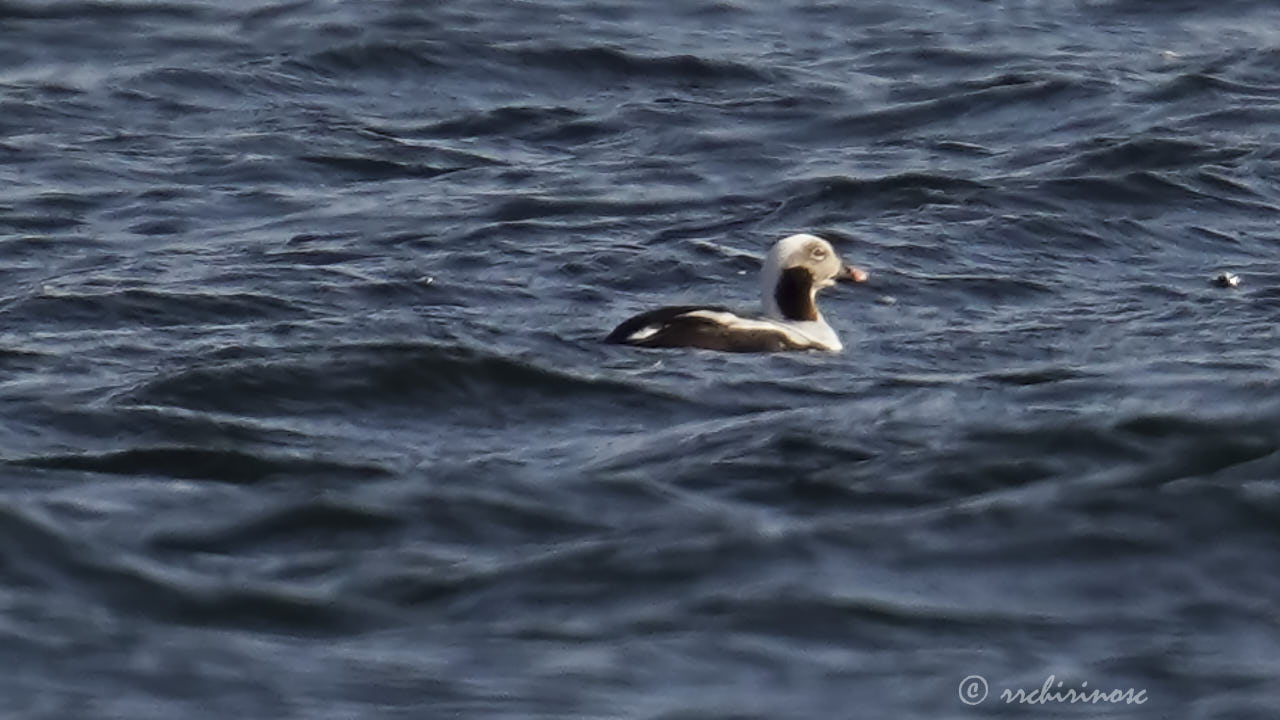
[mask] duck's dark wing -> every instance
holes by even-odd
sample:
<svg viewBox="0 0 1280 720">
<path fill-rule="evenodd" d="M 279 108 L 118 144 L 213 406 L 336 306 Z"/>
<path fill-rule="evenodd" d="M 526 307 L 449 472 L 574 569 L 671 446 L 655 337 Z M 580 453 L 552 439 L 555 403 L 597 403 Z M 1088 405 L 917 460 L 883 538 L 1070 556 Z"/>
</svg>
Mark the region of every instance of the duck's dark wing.
<svg viewBox="0 0 1280 720">
<path fill-rule="evenodd" d="M 605 342 L 651 348 L 691 347 L 728 352 L 767 352 L 813 348 L 812 343 L 799 340 L 780 328 L 761 327 L 761 323 L 747 323 L 739 327 L 713 318 L 689 313 L 706 312 L 733 316 L 731 310 L 721 307 L 689 306 L 677 306 L 660 308 L 637 315 L 623 322 L 605 338 Z"/>
</svg>

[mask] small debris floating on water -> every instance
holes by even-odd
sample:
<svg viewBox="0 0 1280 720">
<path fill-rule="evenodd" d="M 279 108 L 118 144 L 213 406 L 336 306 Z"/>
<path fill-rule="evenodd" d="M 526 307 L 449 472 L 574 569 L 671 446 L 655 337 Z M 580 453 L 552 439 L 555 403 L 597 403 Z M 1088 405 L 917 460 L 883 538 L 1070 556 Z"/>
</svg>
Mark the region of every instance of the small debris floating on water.
<svg viewBox="0 0 1280 720">
<path fill-rule="evenodd" d="M 1240 284 L 1240 277 L 1228 271 L 1223 271 L 1213 278 L 1212 283 L 1218 287 L 1229 288 L 1237 288 Z"/>
</svg>

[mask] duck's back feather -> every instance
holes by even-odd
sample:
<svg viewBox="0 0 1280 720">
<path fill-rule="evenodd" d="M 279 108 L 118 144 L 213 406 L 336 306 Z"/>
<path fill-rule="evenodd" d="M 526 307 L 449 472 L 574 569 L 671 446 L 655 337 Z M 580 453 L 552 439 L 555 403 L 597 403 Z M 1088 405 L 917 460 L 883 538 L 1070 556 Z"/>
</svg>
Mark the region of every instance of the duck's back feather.
<svg viewBox="0 0 1280 720">
<path fill-rule="evenodd" d="M 725 307 L 675 306 L 651 310 L 624 321 L 605 338 L 605 342 L 653 348 L 690 347 L 729 352 L 768 352 L 788 350 L 821 349 L 813 341 L 775 322 L 741 318 Z"/>
</svg>

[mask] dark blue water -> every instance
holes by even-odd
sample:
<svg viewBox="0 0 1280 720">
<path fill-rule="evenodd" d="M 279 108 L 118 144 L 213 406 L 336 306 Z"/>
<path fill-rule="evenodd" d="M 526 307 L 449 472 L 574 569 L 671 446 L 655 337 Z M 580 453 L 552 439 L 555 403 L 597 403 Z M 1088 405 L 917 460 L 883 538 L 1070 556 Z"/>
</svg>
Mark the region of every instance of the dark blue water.
<svg viewBox="0 0 1280 720">
<path fill-rule="evenodd" d="M 1209 3 L 1102 0 L 955 2 L 372 2 L 0 0 L 0 710 L 10 718 L 770 718 L 945 717 L 1271 718 L 1280 699 L 1280 229 L 1280 9 L 1260 0 Z M 848 347 L 843 354 L 750 355 L 634 350 L 598 342 L 621 319 L 654 305 L 693 302 L 753 306 L 760 256 L 777 237 L 817 231 L 873 276 L 868 287 L 826 291 L 823 308 Z M 1070 687 L 1143 689 L 1144 705 L 1005 704 L 1002 689 L 1038 689 L 1050 675 Z M 957 693 L 966 675 L 988 680 L 990 697 L 972 708 Z M 1223 269 L 1242 277 L 1236 290 L 1209 283 Z"/>
</svg>

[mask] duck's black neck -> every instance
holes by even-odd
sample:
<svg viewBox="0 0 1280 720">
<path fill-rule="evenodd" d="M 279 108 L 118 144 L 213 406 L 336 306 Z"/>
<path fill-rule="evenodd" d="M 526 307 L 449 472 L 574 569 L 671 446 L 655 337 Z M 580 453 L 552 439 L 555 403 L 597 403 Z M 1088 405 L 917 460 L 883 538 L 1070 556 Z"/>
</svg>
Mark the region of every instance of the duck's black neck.
<svg viewBox="0 0 1280 720">
<path fill-rule="evenodd" d="M 774 299 L 781 314 L 785 319 L 795 321 L 816 321 L 819 317 L 814 300 L 814 278 L 811 272 L 803 267 L 793 267 L 782 271 L 774 291 Z"/>
</svg>

